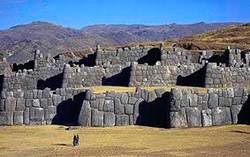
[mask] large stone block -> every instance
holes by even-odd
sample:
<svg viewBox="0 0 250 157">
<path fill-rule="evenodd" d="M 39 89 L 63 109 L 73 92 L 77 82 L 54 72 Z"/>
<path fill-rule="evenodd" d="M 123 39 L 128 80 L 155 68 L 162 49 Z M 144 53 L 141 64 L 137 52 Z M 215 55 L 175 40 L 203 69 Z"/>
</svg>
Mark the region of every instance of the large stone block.
<svg viewBox="0 0 250 157">
<path fill-rule="evenodd" d="M 188 125 L 187 126 L 187 121 L 186 116 L 185 109 L 182 109 L 178 112 L 170 112 L 170 127 L 174 128 L 187 127 Z"/>
<path fill-rule="evenodd" d="M 125 113 L 129 115 L 132 115 L 133 113 L 134 105 L 130 105 L 129 104 L 125 105 Z"/>
<path fill-rule="evenodd" d="M 218 100 L 218 95 L 213 93 L 210 93 L 209 96 L 208 103 L 208 107 L 211 109 L 217 107 L 218 107 L 219 99 Z"/>
<path fill-rule="evenodd" d="M 37 93 L 37 98 L 40 99 L 41 99 L 43 95 L 43 91 L 42 90 L 38 90 Z"/>
<path fill-rule="evenodd" d="M 212 110 L 212 119 L 213 125 L 222 125 L 231 124 L 232 122 L 231 114 L 230 109 L 231 108 L 225 107 L 217 107 L 213 109 Z"/>
<path fill-rule="evenodd" d="M 7 115 L 8 117 L 7 112 L 2 112 L 1 110 L 0 115 L 0 125 L 7 125 L 8 124 L 7 117 Z"/>
<path fill-rule="evenodd" d="M 98 104 L 99 104 L 98 100 L 91 100 L 90 103 L 91 108 L 99 109 L 98 108 Z"/>
<path fill-rule="evenodd" d="M 16 125 L 22 125 L 24 121 L 23 120 L 23 111 L 18 111 L 14 112 L 14 118 L 13 118 L 15 126 Z"/>
<path fill-rule="evenodd" d="M 129 115 L 129 125 L 134 125 L 134 115 Z"/>
<path fill-rule="evenodd" d="M 177 112 L 181 110 L 181 108 L 180 103 L 181 105 L 181 100 L 179 100 L 172 98 L 174 99 L 170 99 L 170 111 L 175 112 Z"/>
<path fill-rule="evenodd" d="M 45 109 L 46 108 L 47 108 L 49 104 L 48 103 L 48 99 L 47 98 L 44 98 L 40 99 L 40 106 Z"/>
<path fill-rule="evenodd" d="M 31 108 L 30 109 L 30 124 L 42 124 L 44 120 L 44 109 L 42 108 L 33 107 Z"/>
<path fill-rule="evenodd" d="M 13 125 L 13 112 L 0 112 L 0 125 Z"/>
<path fill-rule="evenodd" d="M 139 98 L 135 104 L 134 107 L 134 114 L 139 114 L 140 110 L 140 106 L 141 104 L 144 100 L 141 98 Z"/>
<path fill-rule="evenodd" d="M 56 115 L 57 114 L 56 110 L 56 106 L 48 106 L 45 110 L 45 120 L 53 120 L 53 119 Z"/>
<path fill-rule="evenodd" d="M 233 124 L 237 124 L 238 122 L 238 116 L 242 108 L 242 105 L 232 105 L 231 110 L 232 116 L 232 120 Z"/>
<path fill-rule="evenodd" d="M 142 100 L 143 98 L 146 102 L 148 99 L 148 91 L 144 89 L 143 89 L 141 93 Z"/>
<path fill-rule="evenodd" d="M 33 91 L 33 98 L 37 99 L 38 97 L 38 91 L 39 90 L 35 89 Z"/>
<path fill-rule="evenodd" d="M 13 112 L 7 112 L 7 125 L 13 125 Z"/>
<path fill-rule="evenodd" d="M 201 112 L 197 107 L 193 107 L 191 108 L 186 108 L 186 112 L 187 116 L 188 127 L 200 127 L 201 125 Z"/>
<path fill-rule="evenodd" d="M 195 94 L 190 94 L 188 98 L 189 98 L 189 103 L 190 107 L 194 107 L 198 106 L 197 100 L 198 102 L 198 96 Z"/>
<path fill-rule="evenodd" d="M 3 89 L 1 92 L 1 97 L 2 99 L 6 99 L 7 97 L 7 93 L 6 89 Z"/>
<path fill-rule="evenodd" d="M 131 105 L 135 104 L 138 99 L 139 98 L 132 97 L 130 96 L 128 100 L 128 104 L 133 104 Z"/>
<path fill-rule="evenodd" d="M 241 105 L 242 99 L 242 97 L 234 97 L 233 100 L 232 105 Z"/>
<path fill-rule="evenodd" d="M 114 102 L 115 104 L 115 114 L 124 114 L 124 104 L 123 106 L 118 98 L 115 98 Z"/>
<path fill-rule="evenodd" d="M 0 99 L 0 112 L 3 111 L 5 111 L 5 99 Z"/>
<path fill-rule="evenodd" d="M 121 97 L 121 103 L 123 104 L 127 104 L 128 102 L 128 95 L 125 93 L 123 93 Z"/>
<path fill-rule="evenodd" d="M 42 97 L 45 98 L 50 98 L 51 97 L 50 90 L 49 88 L 45 88 L 43 91 Z"/>
<path fill-rule="evenodd" d="M 103 110 L 106 112 L 114 112 L 114 104 L 113 100 L 105 100 L 104 103 Z"/>
<path fill-rule="evenodd" d="M 125 126 L 129 125 L 130 120 L 128 115 L 116 115 L 116 126 Z"/>
<path fill-rule="evenodd" d="M 101 98 L 96 100 L 98 101 L 98 109 L 99 111 L 103 111 L 103 107 L 105 100 L 106 99 Z"/>
<path fill-rule="evenodd" d="M 26 99 L 25 102 L 25 106 L 27 107 L 31 107 L 33 103 L 33 99 Z"/>
<path fill-rule="evenodd" d="M 18 98 L 17 100 L 16 111 L 24 111 L 25 109 L 25 99 L 22 98 Z"/>
<path fill-rule="evenodd" d="M 212 110 L 210 109 L 205 109 L 207 110 L 202 110 L 202 115 L 201 113 L 202 119 L 202 126 L 206 127 L 207 126 L 212 126 Z"/>
<path fill-rule="evenodd" d="M 91 121 L 91 126 L 98 127 L 102 127 L 103 125 L 103 112 L 101 111 L 96 110 L 98 109 L 92 109 L 91 112 L 91 118 L 92 116 Z"/>
<path fill-rule="evenodd" d="M 53 95 L 52 97 L 53 105 L 57 106 L 60 102 L 61 103 L 62 100 L 60 95 Z"/>
<path fill-rule="evenodd" d="M 188 93 L 186 93 L 182 95 L 182 98 L 180 104 L 181 107 L 185 107 L 189 106 L 189 98 Z"/>
<path fill-rule="evenodd" d="M 33 99 L 33 103 L 32 106 L 35 107 L 40 107 L 40 103 L 39 99 Z"/>
<path fill-rule="evenodd" d="M 24 119 L 24 124 L 29 125 L 30 123 L 30 115 L 29 117 L 30 113 L 29 109 L 30 110 L 29 108 L 25 108 L 23 117 Z"/>
<path fill-rule="evenodd" d="M 33 91 L 31 90 L 27 90 L 26 92 L 25 90 L 24 97 L 26 99 L 33 99 Z"/>
<path fill-rule="evenodd" d="M 81 109 L 80 112 L 78 120 L 79 125 L 84 126 L 91 126 L 91 109 L 89 101 L 83 101 L 83 104 Z"/>
<path fill-rule="evenodd" d="M 220 97 L 219 98 L 219 106 L 224 107 L 228 107 L 232 106 L 232 98 Z"/>
<path fill-rule="evenodd" d="M 8 98 L 5 100 L 5 108 L 6 112 L 11 112 L 15 111 L 16 105 L 16 99 L 12 97 Z"/>
<path fill-rule="evenodd" d="M 115 114 L 110 112 L 105 112 L 104 115 L 104 126 L 107 127 L 111 126 L 115 126 Z"/>
</svg>

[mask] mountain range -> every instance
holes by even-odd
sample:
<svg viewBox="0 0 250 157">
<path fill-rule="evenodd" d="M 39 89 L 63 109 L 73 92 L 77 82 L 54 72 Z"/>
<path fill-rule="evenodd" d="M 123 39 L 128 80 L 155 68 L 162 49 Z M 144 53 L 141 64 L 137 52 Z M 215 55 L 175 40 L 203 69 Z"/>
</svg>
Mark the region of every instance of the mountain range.
<svg viewBox="0 0 250 157">
<path fill-rule="evenodd" d="M 73 51 L 80 51 L 86 48 L 94 48 L 96 44 L 100 44 L 102 46 L 122 46 L 131 43 L 135 43 L 155 41 L 160 41 L 172 39 L 177 39 L 198 34 L 220 29 L 232 25 L 238 25 L 241 23 L 206 23 L 202 22 L 193 24 L 188 24 L 150 25 L 99 25 L 87 26 L 81 29 L 74 29 L 61 26 L 46 22 L 33 22 L 29 24 L 19 25 L 9 28 L 10 29 L 0 31 L 0 51 L 7 59 L 11 63 L 23 63 L 33 59 L 33 53 L 35 49 L 39 49 L 45 56 L 49 53 L 53 56 L 61 53 Z"/>
</svg>

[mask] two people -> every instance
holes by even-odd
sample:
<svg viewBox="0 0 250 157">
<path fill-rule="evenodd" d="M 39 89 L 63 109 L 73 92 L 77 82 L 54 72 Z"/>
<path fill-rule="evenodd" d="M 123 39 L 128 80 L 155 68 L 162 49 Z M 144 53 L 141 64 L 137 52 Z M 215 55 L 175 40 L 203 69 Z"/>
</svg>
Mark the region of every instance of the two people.
<svg viewBox="0 0 250 157">
<path fill-rule="evenodd" d="M 73 138 L 73 146 L 79 146 L 80 145 L 80 141 L 78 133 L 77 135 L 74 135 Z"/>
</svg>

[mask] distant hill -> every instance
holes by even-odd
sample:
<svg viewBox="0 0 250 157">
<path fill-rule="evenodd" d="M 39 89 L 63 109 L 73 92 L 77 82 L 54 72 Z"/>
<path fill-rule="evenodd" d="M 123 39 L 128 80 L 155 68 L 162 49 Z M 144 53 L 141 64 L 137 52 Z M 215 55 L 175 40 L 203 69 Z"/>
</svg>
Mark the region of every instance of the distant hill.
<svg viewBox="0 0 250 157">
<path fill-rule="evenodd" d="M 97 43 L 103 46 L 119 46 L 137 42 L 160 41 L 170 39 L 185 37 L 218 29 L 231 25 L 236 25 L 239 23 L 217 23 L 207 24 L 202 22 L 200 23 L 182 25 L 176 24 L 153 26 L 141 25 L 98 25 L 88 26 L 78 30 L 76 29 L 68 28 L 50 23 L 44 22 L 34 22 L 29 24 L 14 26 L 7 30 L 0 31 L 0 51 L 4 56 L 8 56 L 7 61 L 20 63 L 33 59 L 33 51 L 36 49 L 40 49 L 45 56 L 49 53 L 54 56 L 60 53 L 71 51 L 80 51 L 81 49 L 94 47 Z"/>
<path fill-rule="evenodd" d="M 195 50 L 200 49 L 200 50 L 205 49 L 209 49 L 222 50 L 229 46 L 233 48 L 248 49 L 250 50 L 250 24 L 241 24 L 243 25 L 231 26 L 218 30 L 189 37 L 185 37 L 181 39 L 169 41 L 165 42 L 168 43 L 176 43 L 178 46 L 183 47 L 187 49 Z"/>
</svg>

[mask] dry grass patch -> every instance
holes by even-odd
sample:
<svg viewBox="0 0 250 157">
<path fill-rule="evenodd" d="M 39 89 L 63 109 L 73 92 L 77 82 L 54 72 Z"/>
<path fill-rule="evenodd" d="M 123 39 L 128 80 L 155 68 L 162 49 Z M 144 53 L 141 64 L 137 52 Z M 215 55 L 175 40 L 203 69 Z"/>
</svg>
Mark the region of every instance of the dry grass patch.
<svg viewBox="0 0 250 157">
<path fill-rule="evenodd" d="M 136 87 L 129 87 L 113 86 L 93 86 L 91 87 L 86 87 L 83 89 L 90 89 L 96 94 L 108 92 L 123 93 L 130 92 L 134 92 L 136 91 Z M 141 87 L 139 88 L 145 89 L 149 91 L 152 91 L 156 89 L 164 89 L 166 91 L 171 91 L 171 88 L 190 89 L 193 89 L 198 91 L 199 92 L 203 93 L 207 93 L 208 89 L 207 88 L 195 87 L 178 86 L 173 87 L 165 86 L 154 86 L 152 87 Z"/>
<path fill-rule="evenodd" d="M 15 157 L 24 156 L 28 157 L 35 156 L 45 157 L 48 156 L 127 156 L 125 157 L 134 156 L 200 156 L 248 156 L 250 152 L 250 126 L 238 125 L 234 125 L 232 126 L 228 126 L 204 128 L 182 129 L 165 129 L 135 126 L 125 127 L 103 128 L 79 128 L 67 131 L 64 126 L 24 126 L 2 127 L 0 129 L 0 157 Z M 79 134 L 80 136 L 81 143 L 80 147 L 72 147 L 72 138 L 73 134 Z"/>
</svg>

